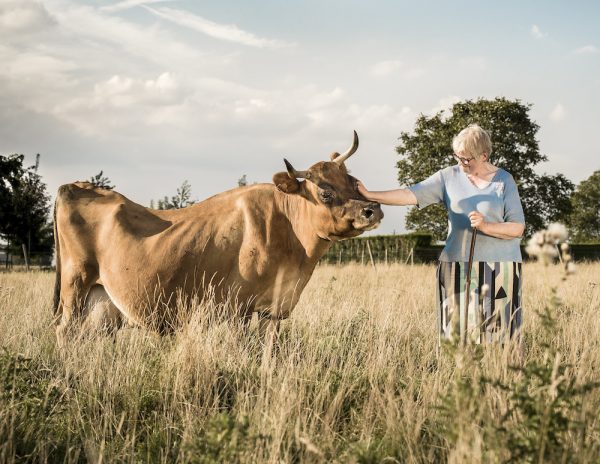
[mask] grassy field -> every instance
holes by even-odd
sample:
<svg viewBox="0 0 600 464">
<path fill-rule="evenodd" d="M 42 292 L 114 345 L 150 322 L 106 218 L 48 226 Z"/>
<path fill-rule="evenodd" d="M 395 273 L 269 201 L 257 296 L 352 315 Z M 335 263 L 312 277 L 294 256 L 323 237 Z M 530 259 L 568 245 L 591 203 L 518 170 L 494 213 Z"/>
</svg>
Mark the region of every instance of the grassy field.
<svg viewBox="0 0 600 464">
<path fill-rule="evenodd" d="M 562 283 L 560 268 L 525 264 L 524 362 L 512 369 L 517 359 L 508 347 L 471 347 L 463 351 L 450 344 L 437 356 L 433 306 L 435 270 L 433 266 L 319 266 L 290 319 L 282 324 L 279 348 L 272 357 L 265 357 L 254 324 L 247 335 L 228 322 L 206 323 L 211 307 L 200 308 L 189 324 L 173 336 L 162 338 L 138 329 L 122 329 L 115 340 L 102 336 L 72 342 L 64 358 L 56 350 L 51 304 L 53 275 L 44 273 L 0 273 L 0 462 L 351 462 L 600 462 L 600 391 L 594 383 L 600 379 L 600 264 L 579 264 L 577 273 Z"/>
</svg>

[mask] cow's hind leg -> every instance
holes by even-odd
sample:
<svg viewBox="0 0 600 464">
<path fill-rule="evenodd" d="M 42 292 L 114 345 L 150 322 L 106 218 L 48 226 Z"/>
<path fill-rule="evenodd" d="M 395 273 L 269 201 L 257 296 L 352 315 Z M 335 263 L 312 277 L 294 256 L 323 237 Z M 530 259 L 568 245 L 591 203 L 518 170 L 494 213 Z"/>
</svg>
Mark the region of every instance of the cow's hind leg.
<svg viewBox="0 0 600 464">
<path fill-rule="evenodd" d="M 64 352 L 68 334 L 72 329 L 75 324 L 80 318 L 86 297 L 93 284 L 97 278 L 97 274 L 91 267 L 87 267 L 79 272 L 72 272 L 68 273 L 62 272 L 61 279 L 60 300 L 57 315 L 59 317 L 58 324 L 56 328 L 57 342 L 59 350 Z"/>
</svg>

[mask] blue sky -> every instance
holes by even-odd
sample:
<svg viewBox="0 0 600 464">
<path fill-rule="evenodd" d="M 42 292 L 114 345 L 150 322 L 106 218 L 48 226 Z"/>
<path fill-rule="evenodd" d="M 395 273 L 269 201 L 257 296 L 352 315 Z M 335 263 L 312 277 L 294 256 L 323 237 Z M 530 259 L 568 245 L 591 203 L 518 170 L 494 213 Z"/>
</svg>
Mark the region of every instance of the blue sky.
<svg viewBox="0 0 600 464">
<path fill-rule="evenodd" d="M 563 174 L 577 183 L 600 167 L 596 138 L 600 100 L 600 6 L 599 2 L 345 1 L 287 1 L 235 2 L 112 0 L 81 1 L 63 0 L 1 0 L 0 11 L 0 153 L 42 154 L 41 170 L 52 194 L 60 184 L 85 179 L 103 169 L 120 191 L 133 200 L 148 205 L 151 199 L 173 194 L 184 179 L 189 180 L 196 200 L 233 187 L 243 173 L 250 181 L 269 182 L 274 173 L 283 169 L 284 155 L 300 170 L 350 145 L 353 128 L 360 134 L 361 147 L 347 164 L 353 173 L 374 190 L 397 187 L 394 148 L 401 131 L 410 131 L 419 113 L 432 114 L 461 100 L 502 96 L 532 104 L 531 116 L 541 127 L 538 135 L 541 151 L 550 158 L 537 171 Z M 403 232 L 405 208 L 385 208 L 385 221 L 375 233 Z"/>
</svg>

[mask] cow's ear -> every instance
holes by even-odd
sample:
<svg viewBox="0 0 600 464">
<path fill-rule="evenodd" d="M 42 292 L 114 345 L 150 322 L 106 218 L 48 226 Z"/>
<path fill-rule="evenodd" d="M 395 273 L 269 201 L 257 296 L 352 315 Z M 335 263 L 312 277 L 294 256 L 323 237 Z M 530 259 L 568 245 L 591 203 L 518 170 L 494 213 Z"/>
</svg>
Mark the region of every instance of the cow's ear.
<svg viewBox="0 0 600 464">
<path fill-rule="evenodd" d="M 287 172 L 278 172 L 273 177 L 273 182 L 279 190 L 285 193 L 291 194 L 296 193 L 300 190 L 300 183 L 296 178 L 291 178 Z"/>
</svg>

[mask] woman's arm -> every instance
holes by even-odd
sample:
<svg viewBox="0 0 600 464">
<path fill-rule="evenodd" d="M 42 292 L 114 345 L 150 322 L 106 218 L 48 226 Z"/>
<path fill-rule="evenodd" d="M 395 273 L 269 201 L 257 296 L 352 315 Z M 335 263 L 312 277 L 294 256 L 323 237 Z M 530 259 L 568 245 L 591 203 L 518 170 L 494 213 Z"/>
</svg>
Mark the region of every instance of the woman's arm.
<svg viewBox="0 0 600 464">
<path fill-rule="evenodd" d="M 402 206 L 409 205 L 417 205 L 417 199 L 413 192 L 408 189 L 399 189 L 384 191 L 368 191 L 360 180 L 357 180 L 358 192 L 368 200 L 377 202 L 381 204 Z"/>
<path fill-rule="evenodd" d="M 483 233 L 490 236 L 502 239 L 510 239 L 519 238 L 524 234 L 525 224 L 514 222 L 505 222 L 501 223 L 485 222 L 481 213 L 475 211 L 468 214 L 472 227 L 477 229 Z"/>
</svg>

